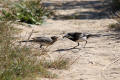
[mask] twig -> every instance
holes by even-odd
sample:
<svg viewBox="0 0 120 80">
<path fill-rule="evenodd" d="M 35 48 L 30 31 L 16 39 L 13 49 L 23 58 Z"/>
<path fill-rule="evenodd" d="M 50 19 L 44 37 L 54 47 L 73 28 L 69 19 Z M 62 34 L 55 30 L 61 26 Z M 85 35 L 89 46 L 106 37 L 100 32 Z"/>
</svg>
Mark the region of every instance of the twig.
<svg viewBox="0 0 120 80">
<path fill-rule="evenodd" d="M 101 72 L 101 76 L 106 80 L 107 80 L 105 75 L 104 74 L 105 70 L 107 69 L 113 64 L 120 60 L 120 55 L 119 58 L 115 60 L 103 68 Z"/>
<path fill-rule="evenodd" d="M 27 40 L 29 40 L 33 33 L 34 29 L 33 29 L 30 34 Z"/>
<path fill-rule="evenodd" d="M 28 37 L 27 41 L 30 41 L 29 40 L 32 35 L 34 30 L 33 29 Z M 26 41 L 25 47 L 27 44 L 27 43 Z"/>
<path fill-rule="evenodd" d="M 70 65 L 74 64 L 80 57 L 82 55 L 78 56 L 73 62 L 72 61 Z"/>
<path fill-rule="evenodd" d="M 63 60 L 61 59 L 67 54 L 64 54 L 60 56 L 59 59 L 59 60 Z"/>
</svg>

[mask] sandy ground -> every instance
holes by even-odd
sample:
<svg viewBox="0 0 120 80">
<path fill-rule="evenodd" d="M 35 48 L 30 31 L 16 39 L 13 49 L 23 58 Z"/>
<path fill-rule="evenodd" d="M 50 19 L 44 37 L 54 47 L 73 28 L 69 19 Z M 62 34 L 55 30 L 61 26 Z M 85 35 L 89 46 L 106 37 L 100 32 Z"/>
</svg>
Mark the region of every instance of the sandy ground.
<svg viewBox="0 0 120 80">
<path fill-rule="evenodd" d="M 31 27 L 17 26 L 20 27 L 24 30 L 23 31 L 21 34 L 21 38 L 22 36 L 25 40 L 26 39 L 28 38 L 24 36 L 28 36 L 32 29 L 34 29 L 35 33 L 33 33 L 32 37 L 39 36 L 50 36 L 55 35 L 60 37 L 58 41 L 53 45 L 49 47 L 50 51 L 49 54 L 51 59 L 55 59 L 58 57 L 56 56 L 64 55 L 64 57 L 69 58 L 70 58 L 71 61 L 78 60 L 73 64 L 72 64 L 68 70 L 54 70 L 56 69 L 51 70 L 52 72 L 57 74 L 59 78 L 55 79 L 49 79 L 37 77 L 36 80 L 120 80 L 120 63 L 119 65 L 120 60 L 116 61 L 120 56 L 119 54 L 120 52 L 120 40 L 116 38 L 120 38 L 117 33 L 109 31 L 108 30 L 108 25 L 114 23 L 116 23 L 116 21 L 112 19 L 109 19 L 105 12 L 101 10 L 105 9 L 103 8 L 105 7 L 100 5 L 102 5 L 102 1 L 98 0 L 51 0 L 49 1 L 45 0 L 47 1 L 46 5 L 53 6 L 55 6 L 55 8 L 53 7 L 56 11 L 56 15 L 58 15 L 53 21 L 53 19 L 49 19 L 43 24 L 39 26 L 31 25 L 29 26 Z M 76 32 L 74 31 L 81 32 L 82 32 L 94 34 L 99 34 L 104 35 L 99 37 L 94 38 L 90 38 L 88 41 L 88 45 L 87 43 L 86 48 L 82 48 L 84 42 L 81 43 L 81 46 L 79 46 L 80 50 L 75 49 L 71 50 L 66 50 L 76 45 L 78 44 L 67 39 L 63 39 L 61 38 L 65 33 L 70 32 Z M 65 19 L 64 16 L 70 16 L 74 15 L 75 14 L 77 15 L 76 19 Z M 61 50 L 59 49 L 63 49 L 65 50 L 55 52 L 55 50 Z M 62 17 L 58 16 L 61 15 L 62 15 Z M 63 2 L 63 6 L 62 4 Z"/>
</svg>

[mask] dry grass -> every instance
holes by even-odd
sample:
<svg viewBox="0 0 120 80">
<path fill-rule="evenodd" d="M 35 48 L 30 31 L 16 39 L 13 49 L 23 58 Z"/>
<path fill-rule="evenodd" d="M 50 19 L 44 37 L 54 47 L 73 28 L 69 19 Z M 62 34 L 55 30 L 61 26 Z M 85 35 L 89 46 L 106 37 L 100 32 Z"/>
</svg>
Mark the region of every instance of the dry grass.
<svg viewBox="0 0 120 80">
<path fill-rule="evenodd" d="M 13 42 L 16 42 L 17 38 L 14 38 L 14 34 L 15 36 L 18 32 L 18 29 L 14 28 L 9 24 L 11 23 L 5 22 L 0 22 L 0 80 L 34 80 L 34 78 L 36 75 L 42 77 L 49 78 L 53 78 L 57 77 L 57 75 L 52 73 L 49 70 L 48 72 L 48 68 L 63 69 L 67 69 L 69 66 L 69 59 L 66 59 L 62 56 L 53 61 L 46 61 L 45 59 L 40 61 L 38 61 L 38 57 L 42 57 L 42 56 L 47 54 L 48 51 L 44 50 L 38 51 L 33 51 L 33 49 L 27 46 L 23 45 L 22 46 L 18 44 L 13 44 Z"/>
<path fill-rule="evenodd" d="M 120 31 L 120 10 L 119 12 L 120 8 L 120 0 L 112 0 L 112 5 L 111 3 L 112 9 L 112 15 L 111 13 L 112 18 L 116 20 L 118 23 L 111 24 L 109 25 L 109 29 L 113 31 Z"/>
<path fill-rule="evenodd" d="M 45 68 L 49 68 L 60 69 L 68 69 L 70 64 L 70 60 L 62 57 L 57 58 L 56 60 L 50 61 L 45 61 L 43 65 Z"/>
<path fill-rule="evenodd" d="M 37 59 L 37 57 L 32 55 L 32 53 L 33 53 L 31 49 L 26 47 L 26 46 L 21 47 L 20 45 L 17 46 L 13 44 L 13 41 L 17 40 L 13 37 L 14 33 L 15 35 L 16 29 L 10 26 L 10 24 L 5 24 L 8 22 L 0 22 L 0 80 L 23 80 L 25 78 L 30 76 L 30 77 L 34 76 L 32 75 L 36 73 L 42 77 L 52 78 L 56 76 L 57 75 L 50 73 L 52 72 L 47 71 L 47 69 L 43 67 L 43 64 L 42 66 L 41 62 L 36 63 Z"/>
<path fill-rule="evenodd" d="M 120 31 L 120 24 L 118 23 L 114 24 L 109 25 L 109 29 L 113 31 Z"/>
</svg>

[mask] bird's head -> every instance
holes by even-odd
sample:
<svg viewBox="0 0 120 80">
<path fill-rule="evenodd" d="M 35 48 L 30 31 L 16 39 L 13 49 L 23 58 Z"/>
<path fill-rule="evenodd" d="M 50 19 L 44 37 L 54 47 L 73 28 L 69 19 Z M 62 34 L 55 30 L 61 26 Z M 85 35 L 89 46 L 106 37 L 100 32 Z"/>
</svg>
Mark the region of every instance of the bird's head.
<svg viewBox="0 0 120 80">
<path fill-rule="evenodd" d="M 78 37 L 82 34 L 78 32 L 70 32 L 72 33 L 68 33 L 62 37 L 64 38 L 68 38 L 68 39 L 76 37 Z"/>
<path fill-rule="evenodd" d="M 58 37 L 56 36 L 52 36 L 51 38 L 52 40 L 57 41 Z"/>
<path fill-rule="evenodd" d="M 86 34 L 87 38 L 90 38 L 99 37 L 99 35 L 93 34 Z"/>
<path fill-rule="evenodd" d="M 63 38 L 72 38 L 70 34 L 69 33 L 65 35 L 64 34 Z"/>
<path fill-rule="evenodd" d="M 85 34 L 87 38 L 87 39 L 91 37 L 93 35 L 89 34 Z"/>
</svg>

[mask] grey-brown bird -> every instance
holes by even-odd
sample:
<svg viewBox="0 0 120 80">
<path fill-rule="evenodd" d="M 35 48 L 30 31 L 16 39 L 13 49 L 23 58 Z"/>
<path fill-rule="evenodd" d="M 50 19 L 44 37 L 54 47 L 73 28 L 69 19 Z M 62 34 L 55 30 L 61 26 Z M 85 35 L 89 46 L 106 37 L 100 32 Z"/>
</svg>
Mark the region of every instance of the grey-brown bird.
<svg viewBox="0 0 120 80">
<path fill-rule="evenodd" d="M 62 37 L 65 38 L 65 37 L 73 41 L 78 43 L 78 45 L 72 48 L 77 48 L 75 47 L 79 46 L 79 42 L 81 42 L 85 41 L 85 43 L 84 47 L 85 47 L 87 43 L 87 39 L 94 36 L 98 36 L 96 35 L 88 34 L 77 32 L 70 32 L 72 33 L 68 33 Z"/>
<path fill-rule="evenodd" d="M 31 39 L 33 40 L 23 41 L 20 42 L 34 42 L 40 44 L 40 48 L 42 48 L 42 46 L 46 46 L 46 48 L 54 43 L 58 40 L 58 37 L 57 36 L 54 36 L 50 37 L 36 37 Z"/>
</svg>

